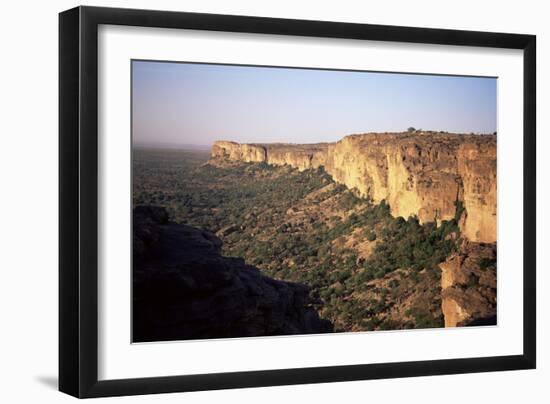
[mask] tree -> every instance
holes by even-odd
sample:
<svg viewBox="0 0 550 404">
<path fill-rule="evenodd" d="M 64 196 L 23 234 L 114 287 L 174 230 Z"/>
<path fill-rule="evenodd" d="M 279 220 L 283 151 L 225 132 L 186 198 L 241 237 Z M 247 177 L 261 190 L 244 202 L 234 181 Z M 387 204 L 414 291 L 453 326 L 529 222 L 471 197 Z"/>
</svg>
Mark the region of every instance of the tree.
<svg viewBox="0 0 550 404">
<path fill-rule="evenodd" d="M 417 130 L 413 127 L 409 127 L 407 130 L 407 132 L 412 133 L 416 131 Z"/>
</svg>

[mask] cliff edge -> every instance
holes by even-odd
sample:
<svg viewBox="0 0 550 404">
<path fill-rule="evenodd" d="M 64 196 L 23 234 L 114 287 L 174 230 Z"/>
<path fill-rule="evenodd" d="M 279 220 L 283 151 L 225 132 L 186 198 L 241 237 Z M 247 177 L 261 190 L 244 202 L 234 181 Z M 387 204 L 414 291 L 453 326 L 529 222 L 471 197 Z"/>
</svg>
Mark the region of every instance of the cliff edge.
<svg viewBox="0 0 550 404">
<path fill-rule="evenodd" d="M 373 133 L 347 136 L 335 143 L 304 144 L 243 144 L 227 141 L 216 141 L 211 150 L 212 162 L 223 160 L 250 162 L 261 162 L 274 165 L 289 165 L 300 170 L 322 167 L 337 182 L 343 184 L 378 203 L 384 200 L 390 205 L 392 215 L 406 217 L 416 215 L 421 223 L 448 220 L 455 216 L 457 202 L 462 202 L 464 212 L 459 223 L 463 237 L 473 242 L 496 243 L 496 135 L 474 135 L 425 132 L 421 133 Z"/>
</svg>

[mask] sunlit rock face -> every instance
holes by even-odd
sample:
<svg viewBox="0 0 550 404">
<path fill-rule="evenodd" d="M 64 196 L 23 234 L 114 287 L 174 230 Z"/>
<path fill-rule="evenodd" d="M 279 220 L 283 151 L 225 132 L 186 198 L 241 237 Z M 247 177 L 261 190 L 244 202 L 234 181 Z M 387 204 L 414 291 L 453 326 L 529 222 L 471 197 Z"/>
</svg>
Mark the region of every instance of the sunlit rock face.
<svg viewBox="0 0 550 404">
<path fill-rule="evenodd" d="M 233 161 L 256 162 L 266 162 L 266 150 L 262 145 L 240 144 L 235 142 L 225 141 L 219 141 L 214 143 L 211 152 L 212 157 L 216 158 L 233 160 Z"/>
<path fill-rule="evenodd" d="M 328 158 L 332 160 L 327 166 L 329 172 L 334 173 L 335 180 L 351 187 L 356 187 L 362 195 L 372 198 L 375 203 L 385 200 L 390 206 L 393 215 L 405 217 L 416 215 L 422 223 L 430 221 L 438 221 L 453 218 L 455 210 L 455 203 L 460 191 L 460 180 L 457 170 L 456 160 L 453 151 L 454 141 L 442 142 L 439 136 L 394 134 L 369 134 L 349 136 L 334 144 Z"/>
<path fill-rule="evenodd" d="M 496 136 L 492 142 L 482 142 L 481 139 L 461 144 L 457 157 L 459 173 L 462 179 L 464 194 L 463 198 L 466 211 L 465 219 L 461 226 L 462 233 L 470 240 L 489 243 L 496 241 L 497 208 Z"/>
<path fill-rule="evenodd" d="M 317 168 L 326 164 L 328 144 L 322 144 L 297 145 L 275 144 L 265 145 L 267 153 L 267 163 L 275 165 L 289 165 L 302 171 L 308 169 Z"/>
<path fill-rule="evenodd" d="M 375 203 L 385 200 L 390 206 L 393 215 L 407 217 L 415 214 L 422 223 L 433 221 L 439 222 L 453 218 L 456 210 L 455 203 L 460 200 L 466 210 L 459 223 L 464 237 L 471 241 L 491 243 L 496 241 L 496 135 L 468 135 L 428 132 L 418 133 L 373 133 L 347 136 L 335 143 L 309 144 L 242 144 L 224 141 L 215 142 L 212 148 L 212 158 L 251 162 L 263 162 L 275 165 L 288 165 L 303 170 L 323 166 L 336 182 L 346 185 L 350 189 L 355 188 L 362 196 L 371 198 Z"/>
</svg>

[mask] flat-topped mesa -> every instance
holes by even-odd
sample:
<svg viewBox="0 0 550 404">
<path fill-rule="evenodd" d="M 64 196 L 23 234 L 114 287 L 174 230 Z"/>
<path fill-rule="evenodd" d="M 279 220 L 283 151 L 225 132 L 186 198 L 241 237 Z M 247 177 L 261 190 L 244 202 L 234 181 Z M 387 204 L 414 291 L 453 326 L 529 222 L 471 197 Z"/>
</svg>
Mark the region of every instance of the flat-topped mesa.
<svg viewBox="0 0 550 404">
<path fill-rule="evenodd" d="M 457 201 L 461 201 L 465 211 L 460 221 L 461 233 L 470 241 L 491 243 L 496 241 L 496 135 L 469 135 L 425 132 L 421 133 L 373 133 L 347 136 L 335 143 L 307 144 L 242 144 L 224 141 L 215 142 L 212 148 L 212 158 L 249 162 L 263 162 L 275 165 L 288 165 L 303 170 L 323 166 L 336 182 L 343 184 L 378 203 L 384 200 L 390 205 L 392 215 L 406 217 L 416 215 L 422 223 L 433 221 L 449 220 L 455 216 Z"/>
</svg>

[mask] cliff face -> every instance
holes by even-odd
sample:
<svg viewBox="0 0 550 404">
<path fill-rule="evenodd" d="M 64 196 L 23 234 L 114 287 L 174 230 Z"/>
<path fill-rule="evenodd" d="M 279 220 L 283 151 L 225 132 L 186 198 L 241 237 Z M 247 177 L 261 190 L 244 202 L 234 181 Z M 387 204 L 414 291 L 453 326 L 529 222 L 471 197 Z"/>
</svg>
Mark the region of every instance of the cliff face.
<svg viewBox="0 0 550 404">
<path fill-rule="evenodd" d="M 233 142 L 215 142 L 212 149 L 212 158 L 283 165 L 287 164 L 302 170 L 323 166 L 335 181 L 356 189 L 363 196 L 372 198 L 375 203 L 385 200 L 389 203 L 393 215 L 406 217 L 416 214 L 421 222 L 448 220 L 455 216 L 455 201 L 461 201 L 465 209 L 460 225 L 463 235 L 470 241 L 491 243 L 496 241 L 496 136 L 485 136 L 433 133 L 409 134 L 405 133 L 350 135 L 333 144 L 292 145 L 286 144 L 240 144 Z"/>
<path fill-rule="evenodd" d="M 166 210 L 159 207 L 141 206 L 134 209 L 133 320 L 134 342 L 192 339 L 321 333 L 332 331 L 332 324 L 328 321 L 320 319 L 309 294 L 309 288 L 301 284 L 275 280 L 261 274 L 257 268 L 245 264 L 243 259 L 220 256 L 222 241 L 213 234 L 185 225 L 169 222 Z"/>
<path fill-rule="evenodd" d="M 327 151 L 329 145 L 325 143 L 317 144 L 298 145 L 280 144 L 240 144 L 235 142 L 223 141 L 218 141 L 214 143 L 211 153 L 213 159 L 226 159 L 234 161 L 255 162 L 263 162 L 274 165 L 289 165 L 302 171 L 307 169 L 314 168 L 325 165 L 328 157 Z"/>
<path fill-rule="evenodd" d="M 497 233 L 496 222 L 497 213 L 496 209 L 497 203 L 496 152 L 496 139 L 492 142 L 483 142 L 479 141 L 461 144 L 457 155 L 458 171 L 462 179 L 464 206 L 466 210 L 466 216 L 461 226 L 462 233 L 468 240 L 483 242 L 495 242 Z"/>
</svg>

